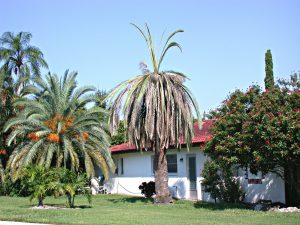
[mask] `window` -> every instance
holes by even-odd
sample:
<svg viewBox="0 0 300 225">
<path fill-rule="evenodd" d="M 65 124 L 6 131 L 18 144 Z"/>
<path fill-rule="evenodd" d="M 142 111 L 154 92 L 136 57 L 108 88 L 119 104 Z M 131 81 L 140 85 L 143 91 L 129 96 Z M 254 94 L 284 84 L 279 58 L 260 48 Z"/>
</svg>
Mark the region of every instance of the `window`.
<svg viewBox="0 0 300 225">
<path fill-rule="evenodd" d="M 177 154 L 171 154 L 173 155 L 168 155 L 166 156 L 167 160 L 167 167 L 168 173 L 176 173 L 178 172 L 177 167 Z M 152 171 L 154 174 L 154 156 L 152 156 Z"/>
<path fill-rule="evenodd" d="M 116 165 L 115 175 L 123 175 L 124 173 L 124 162 L 123 158 L 114 158 L 113 160 L 115 165 Z"/>
<path fill-rule="evenodd" d="M 177 173 L 177 155 L 175 154 L 173 155 L 167 155 L 167 159 L 168 173 Z"/>
<path fill-rule="evenodd" d="M 123 158 L 120 158 L 120 174 L 123 175 L 124 173 L 124 162 Z"/>
</svg>

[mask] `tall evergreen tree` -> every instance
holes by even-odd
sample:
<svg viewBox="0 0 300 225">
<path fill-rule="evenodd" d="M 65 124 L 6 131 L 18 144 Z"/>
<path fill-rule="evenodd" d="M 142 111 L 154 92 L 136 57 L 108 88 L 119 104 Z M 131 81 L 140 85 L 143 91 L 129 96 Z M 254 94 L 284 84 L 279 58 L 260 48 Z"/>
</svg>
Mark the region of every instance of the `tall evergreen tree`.
<svg viewBox="0 0 300 225">
<path fill-rule="evenodd" d="M 265 54 L 265 71 L 266 75 L 264 80 L 265 84 L 265 89 L 269 89 L 274 87 L 274 83 L 273 68 L 272 54 L 270 49 L 269 48 Z"/>
</svg>

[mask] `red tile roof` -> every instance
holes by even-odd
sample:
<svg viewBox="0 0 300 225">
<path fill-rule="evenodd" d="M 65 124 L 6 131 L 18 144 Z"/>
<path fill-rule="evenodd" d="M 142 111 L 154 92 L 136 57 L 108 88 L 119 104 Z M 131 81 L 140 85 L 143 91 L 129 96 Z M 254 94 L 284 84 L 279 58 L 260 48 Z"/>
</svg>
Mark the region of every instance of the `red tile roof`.
<svg viewBox="0 0 300 225">
<path fill-rule="evenodd" d="M 206 120 L 202 122 L 202 126 L 200 130 L 197 123 L 198 122 L 194 123 L 194 138 L 192 139 L 192 143 L 195 144 L 203 143 L 210 139 L 212 136 L 209 131 L 209 130 L 212 125 L 214 120 Z M 121 152 L 125 152 L 138 151 L 134 145 L 130 145 L 129 143 L 123 143 L 123 144 L 112 146 L 110 148 L 111 152 L 114 153 Z"/>
</svg>

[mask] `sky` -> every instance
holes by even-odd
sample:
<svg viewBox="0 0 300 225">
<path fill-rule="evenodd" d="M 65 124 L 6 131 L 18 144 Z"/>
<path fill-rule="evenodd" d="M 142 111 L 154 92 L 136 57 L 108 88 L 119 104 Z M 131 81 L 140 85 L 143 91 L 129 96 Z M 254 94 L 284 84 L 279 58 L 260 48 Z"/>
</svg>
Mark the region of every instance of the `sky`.
<svg viewBox="0 0 300 225">
<path fill-rule="evenodd" d="M 156 48 L 162 47 L 161 40 L 163 32 L 165 38 L 176 29 L 183 29 L 184 33 L 177 34 L 174 38 L 182 47 L 182 53 L 177 49 L 171 49 L 166 56 L 161 70 L 175 70 L 185 74 L 191 79 L 185 83 L 197 99 L 201 112 L 217 108 L 228 94 L 238 88 L 244 90 L 253 83 L 264 86 L 264 60 L 266 49 L 271 49 L 273 57 L 274 71 L 275 78 L 288 78 L 292 71 L 300 71 L 300 28 L 300 0 L 181 0 L 161 1 L 153 0 L 149 1 L 127 0 L 84 0 L 0 0 L 1 9 L 0 20 L 0 34 L 7 31 L 17 33 L 21 31 L 31 32 L 33 36 L 31 43 L 41 49 L 52 73 L 62 75 L 66 69 L 78 72 L 78 82 L 80 86 L 87 85 L 93 85 L 101 90 L 110 90 L 121 82 L 140 74 L 139 63 L 144 61 L 151 69 L 151 62 L 146 44 L 142 37 L 130 23 L 134 23 L 144 29 L 145 22 L 149 25 Z M 48 72 L 43 70 L 44 75 Z"/>
</svg>

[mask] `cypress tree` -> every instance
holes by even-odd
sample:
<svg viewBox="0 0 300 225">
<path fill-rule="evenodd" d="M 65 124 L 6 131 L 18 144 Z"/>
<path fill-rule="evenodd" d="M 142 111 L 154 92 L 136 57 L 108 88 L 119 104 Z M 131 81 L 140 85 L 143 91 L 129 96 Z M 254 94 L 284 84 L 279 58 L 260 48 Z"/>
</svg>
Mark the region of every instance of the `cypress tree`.
<svg viewBox="0 0 300 225">
<path fill-rule="evenodd" d="M 274 81 L 273 70 L 273 66 L 271 50 L 269 48 L 265 54 L 265 71 L 266 75 L 264 80 L 265 84 L 265 89 L 270 89 L 274 87 Z"/>
</svg>

